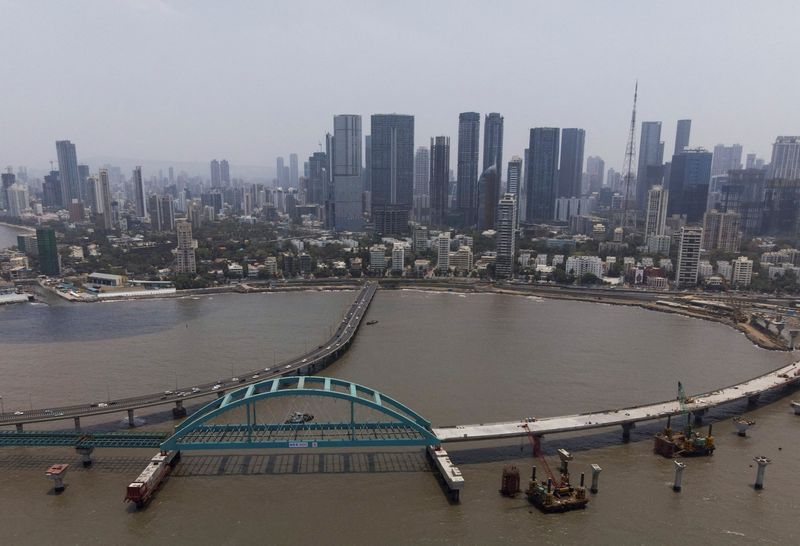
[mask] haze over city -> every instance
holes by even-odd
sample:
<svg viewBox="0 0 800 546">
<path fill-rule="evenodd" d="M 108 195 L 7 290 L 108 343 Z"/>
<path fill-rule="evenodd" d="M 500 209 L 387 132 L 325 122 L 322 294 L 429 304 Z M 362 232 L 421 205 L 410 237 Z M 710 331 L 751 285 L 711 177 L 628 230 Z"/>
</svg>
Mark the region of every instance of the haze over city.
<svg viewBox="0 0 800 546">
<path fill-rule="evenodd" d="M 796 2 L 671 2 L 665 5 L 640 2 L 505 2 L 495 5 L 478 2 L 311 2 L 261 3 L 140 0 L 52 2 L 1 1 L 6 26 L 0 38 L 5 75 L 3 125 L 0 144 L 6 162 L 45 172 L 55 157 L 53 142 L 65 138 L 77 143 L 84 159 L 92 163 L 109 161 L 127 168 L 150 162 L 195 162 L 204 175 L 208 158 L 225 155 L 235 173 L 244 166 L 263 167 L 264 176 L 274 177 L 275 158 L 296 151 L 304 158 L 316 150 L 335 113 L 373 114 L 394 112 L 415 115 L 415 141 L 423 145 L 433 135 L 456 135 L 459 111 L 500 112 L 505 116 L 505 150 L 519 155 L 526 146 L 531 126 L 585 127 L 587 155 L 598 155 L 619 171 L 624 158 L 634 82 L 640 80 L 639 120 L 663 120 L 666 149 L 671 149 L 676 119 L 692 118 L 692 144 L 711 148 L 718 143 L 741 142 L 745 152 L 768 158 L 776 135 L 791 134 L 800 119 L 793 91 L 800 87 L 800 76 L 779 53 L 798 49 L 800 39 L 794 27 L 800 15 Z"/>
<path fill-rule="evenodd" d="M 0 137 L 0 531 L 6 544 L 539 544 L 798 544 L 800 385 L 800 112 L 797 106 L 800 3 L 711 1 L 199 0 L 0 0 L 3 91 Z"/>
</svg>

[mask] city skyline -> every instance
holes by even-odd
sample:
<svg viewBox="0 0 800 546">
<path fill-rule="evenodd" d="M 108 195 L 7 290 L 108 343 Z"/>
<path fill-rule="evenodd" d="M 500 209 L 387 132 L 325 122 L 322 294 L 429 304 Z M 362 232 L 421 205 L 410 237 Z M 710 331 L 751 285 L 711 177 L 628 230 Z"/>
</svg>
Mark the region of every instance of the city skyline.
<svg viewBox="0 0 800 546">
<path fill-rule="evenodd" d="M 422 94 L 412 86 L 416 78 L 402 79 L 414 69 L 433 69 L 408 63 L 395 45 L 378 40 L 376 52 L 400 63 L 391 71 L 370 65 L 391 82 L 378 93 L 372 78 L 352 77 L 345 85 L 322 94 L 304 90 L 304 60 L 279 39 L 302 29 L 313 45 L 323 38 L 303 24 L 303 10 L 292 6 L 270 11 L 253 7 L 252 20 L 237 20 L 243 27 L 240 39 L 215 41 L 216 52 L 202 49 L 196 60 L 189 46 L 176 43 L 190 32 L 210 24 L 227 36 L 226 25 L 216 25 L 216 16 L 225 19 L 241 15 L 243 9 L 231 6 L 228 14 L 211 5 L 161 2 L 122 3 L 112 15 L 103 4 L 87 2 L 97 8 L 78 21 L 69 9 L 54 3 L 41 19 L 25 17 L 29 8 L 21 2 L 7 2 L 9 18 L 31 20 L 22 29 L 13 25 L 2 38 L 20 84 L 9 90 L 8 100 L 18 105 L 6 121 L 27 130 L 0 136 L 6 164 L 25 165 L 44 171 L 54 154 L 48 143 L 67 138 L 78 144 L 86 160 L 117 158 L 137 164 L 159 161 L 206 163 L 223 149 L 232 165 L 258 167 L 271 177 L 276 158 L 293 149 L 303 158 L 316 151 L 332 114 L 349 111 L 365 118 L 375 113 L 398 112 L 416 116 L 416 144 L 438 135 L 457 136 L 457 114 L 462 111 L 499 112 L 504 116 L 504 155 L 522 154 L 531 126 L 583 127 L 586 131 L 586 155 L 601 156 L 609 167 L 621 169 L 633 81 L 640 81 L 640 119 L 662 121 L 666 149 L 672 151 L 677 120 L 692 119 L 692 145 L 712 148 L 720 142 L 741 142 L 744 151 L 767 158 L 776 135 L 793 134 L 790 97 L 779 90 L 796 88 L 798 76 L 788 71 L 770 70 L 769 39 L 777 30 L 763 31 L 748 24 L 756 13 L 764 18 L 779 7 L 775 5 L 721 11 L 712 3 L 695 8 L 699 14 L 685 22 L 680 10 L 647 10 L 635 5 L 610 9 L 586 3 L 558 7 L 518 4 L 515 11 L 553 22 L 572 20 L 558 56 L 538 59 L 538 75 L 563 77 L 557 93 L 542 89 L 523 72 L 515 85 L 505 90 L 480 80 L 474 86 L 463 86 L 457 81 L 474 63 L 457 63 L 463 57 L 492 58 L 498 69 L 510 69 L 529 50 L 498 35 L 496 50 L 460 37 L 448 52 L 457 69 L 450 79 L 438 80 Z M 109 62 L 106 52 L 91 49 L 80 67 L 69 62 L 70 73 L 56 62 L 64 55 L 87 48 L 80 31 L 63 37 L 65 46 L 54 53 L 45 29 L 54 20 L 75 22 L 75 27 L 101 33 L 93 41 L 110 32 L 159 32 L 168 26 L 175 36 L 156 46 L 137 40 L 141 51 L 124 44 L 111 66 L 126 66 L 137 75 L 140 85 L 114 87 L 114 92 L 84 98 L 65 91 L 54 97 L 41 78 L 70 82 L 80 77 L 82 93 L 106 75 L 95 66 Z M 584 61 L 622 59 L 623 40 L 607 40 L 600 52 L 587 47 L 587 41 L 623 24 L 633 40 L 667 40 L 676 45 L 662 53 L 645 47 L 620 67 L 604 72 Z M 362 24 L 352 34 L 361 38 L 391 27 L 393 32 L 425 37 L 430 28 L 416 28 L 406 13 L 390 6 L 376 6 L 356 19 Z M 730 32 L 720 39 L 698 43 L 715 63 L 694 67 L 670 62 L 695 50 L 700 32 L 747 26 L 747 48 Z M 293 84 L 279 90 L 246 68 L 260 62 L 271 63 L 282 56 L 296 57 L 286 69 Z M 242 58 L 241 67 L 224 66 L 223 77 L 203 90 L 192 84 L 201 69 L 224 57 Z M 504 16 L 468 4 L 443 25 L 445 36 L 455 35 L 459 24 L 471 18 L 499 18 Z M 320 52 L 324 72 L 338 69 L 334 59 L 345 52 L 356 53 L 362 42 L 351 40 Z M 244 47 L 260 23 L 269 43 L 261 50 Z M 703 92 L 676 93 L 679 81 L 704 80 Z M 588 96 L 582 83 L 589 75 L 606 83 Z M 24 41 L 29 32 L 38 38 L 25 53 L 9 44 Z M 547 43 L 553 25 L 544 25 L 534 42 Z M 740 78 L 754 62 L 764 78 Z M 343 16 L 322 3 L 316 7 L 329 14 L 333 25 Z M 503 21 L 517 29 L 526 18 L 522 16 Z M 28 67 L 55 66 L 55 72 L 36 73 Z M 793 19 L 782 14 L 770 18 L 779 26 Z M 752 108 L 754 101 L 769 101 L 771 110 Z M 573 73 L 563 68 L 578 61 L 585 69 Z M 96 25 L 98 18 L 111 17 L 117 25 Z M 446 2 L 431 6 L 434 13 L 448 11 Z M 148 84 L 155 78 L 170 80 L 170 86 Z M 359 65 L 333 81 L 362 70 Z M 627 21 L 615 20 L 623 13 Z"/>
</svg>

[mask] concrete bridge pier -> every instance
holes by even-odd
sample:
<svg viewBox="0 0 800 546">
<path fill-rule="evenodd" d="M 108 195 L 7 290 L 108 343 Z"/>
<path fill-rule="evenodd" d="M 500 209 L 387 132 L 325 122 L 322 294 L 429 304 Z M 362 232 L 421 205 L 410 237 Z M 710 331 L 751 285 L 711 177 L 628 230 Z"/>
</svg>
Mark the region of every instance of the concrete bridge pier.
<svg viewBox="0 0 800 546">
<path fill-rule="evenodd" d="M 761 490 L 764 486 L 764 479 L 765 469 L 767 465 L 771 463 L 771 461 L 769 458 L 762 456 L 754 457 L 754 461 L 758 464 L 756 480 L 754 486 L 755 490 Z"/>
<path fill-rule="evenodd" d="M 541 443 L 542 435 L 532 435 L 532 446 L 533 456 L 541 456 Z"/>
<path fill-rule="evenodd" d="M 675 475 L 673 487 L 673 491 L 680 492 L 682 488 L 681 482 L 683 472 L 686 466 L 685 463 L 678 461 L 674 461 Z"/>
<path fill-rule="evenodd" d="M 183 401 L 178 399 L 175 403 L 175 407 L 171 410 L 174 418 L 179 418 L 187 416 L 187 410 L 183 406 Z"/>
<path fill-rule="evenodd" d="M 590 489 L 590 493 L 596 494 L 598 491 L 598 487 L 599 475 L 603 469 L 599 465 L 595 464 L 591 464 L 592 472 L 592 481 Z"/>
<path fill-rule="evenodd" d="M 699 409 L 692 412 L 693 418 L 696 425 L 702 424 L 703 418 L 706 414 L 707 413 L 707 409 L 703 408 L 705 409 Z"/>
<path fill-rule="evenodd" d="M 94 447 L 89 446 L 87 447 L 76 447 L 76 452 L 82 455 L 82 463 L 84 467 L 90 467 L 93 462 L 91 457 Z"/>
<path fill-rule="evenodd" d="M 622 426 L 622 438 L 623 442 L 629 442 L 630 438 L 631 430 L 636 427 L 634 421 L 629 423 L 624 423 L 620 426 Z"/>
<path fill-rule="evenodd" d="M 220 390 L 217 391 L 217 396 L 218 398 L 222 398 L 225 394 L 224 391 Z"/>
<path fill-rule="evenodd" d="M 80 431 L 81 429 L 80 421 L 80 417 L 74 417 L 74 427 L 76 431 Z"/>
<path fill-rule="evenodd" d="M 23 424 L 21 423 L 17 423 L 16 426 L 16 431 L 19 432 L 23 432 Z"/>
<path fill-rule="evenodd" d="M 135 424 L 134 413 L 134 409 L 129 409 L 127 410 L 128 420 L 128 426 L 133 429 L 136 425 Z"/>
</svg>

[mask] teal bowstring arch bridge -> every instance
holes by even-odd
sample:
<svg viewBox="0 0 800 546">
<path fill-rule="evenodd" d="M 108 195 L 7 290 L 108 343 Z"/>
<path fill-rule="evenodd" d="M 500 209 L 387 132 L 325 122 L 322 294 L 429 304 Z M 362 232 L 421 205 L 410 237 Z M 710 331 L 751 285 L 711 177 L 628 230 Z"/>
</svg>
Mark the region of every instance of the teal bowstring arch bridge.
<svg viewBox="0 0 800 546">
<path fill-rule="evenodd" d="M 308 376 L 291 376 L 261 381 L 229 392 L 199 409 L 174 429 L 174 433 L 161 444 L 161 450 L 197 450 L 281 448 L 321 448 L 437 445 L 440 441 L 432 431 L 430 422 L 403 404 L 373 389 L 351 382 L 328 377 Z"/>
</svg>

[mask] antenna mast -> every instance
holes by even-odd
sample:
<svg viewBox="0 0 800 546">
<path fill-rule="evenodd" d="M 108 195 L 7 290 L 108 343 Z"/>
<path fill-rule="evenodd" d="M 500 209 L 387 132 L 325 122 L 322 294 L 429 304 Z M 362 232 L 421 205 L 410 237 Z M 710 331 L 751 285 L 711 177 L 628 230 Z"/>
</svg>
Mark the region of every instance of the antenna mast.
<svg viewBox="0 0 800 546">
<path fill-rule="evenodd" d="M 633 180 L 632 166 L 635 155 L 635 137 L 636 109 L 638 94 L 638 78 L 635 84 L 635 88 L 629 136 L 626 148 L 625 161 L 626 174 L 625 175 L 625 196 L 623 222 L 623 228 L 627 228 L 629 223 L 628 214 L 628 209 L 630 198 L 631 187 Z"/>
</svg>

